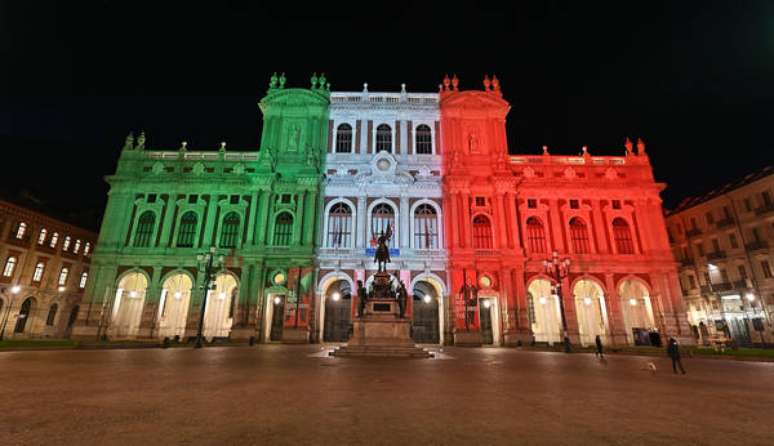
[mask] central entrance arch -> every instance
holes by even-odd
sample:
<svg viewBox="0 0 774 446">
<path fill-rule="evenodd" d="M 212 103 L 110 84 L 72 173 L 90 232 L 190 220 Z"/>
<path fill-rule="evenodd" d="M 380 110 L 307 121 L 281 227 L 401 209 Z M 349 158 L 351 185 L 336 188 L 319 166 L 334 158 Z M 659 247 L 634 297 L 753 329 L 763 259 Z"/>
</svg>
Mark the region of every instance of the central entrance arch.
<svg viewBox="0 0 774 446">
<path fill-rule="evenodd" d="M 168 278 L 163 282 L 159 313 L 159 327 L 158 336 L 161 338 L 178 336 L 183 337 L 185 333 L 188 311 L 190 304 L 191 292 L 193 283 L 190 277 L 184 273 L 176 273 Z"/>
<path fill-rule="evenodd" d="M 594 345 L 596 336 L 599 335 L 603 344 L 607 342 L 606 336 L 608 324 L 608 319 L 603 290 L 601 286 L 595 281 L 590 279 L 581 279 L 576 282 L 573 288 L 573 291 L 578 319 L 580 342 L 582 346 Z"/>
<path fill-rule="evenodd" d="M 205 309 L 203 335 L 206 339 L 229 337 L 233 321 L 234 303 L 234 296 L 237 290 L 237 282 L 234 276 L 229 273 L 219 273 L 215 279 L 215 288 L 207 291 L 208 295 Z"/>
<path fill-rule="evenodd" d="M 536 279 L 529 284 L 528 291 L 528 303 L 530 320 L 533 334 L 536 342 L 546 342 L 550 344 L 561 342 L 562 338 L 562 330 L 561 317 L 558 298 L 553 291 L 551 282 L 546 279 Z"/>
<path fill-rule="evenodd" d="M 352 298 L 352 291 L 349 284 L 346 280 L 337 280 L 326 289 L 324 298 L 325 306 L 325 316 L 323 338 L 323 342 L 345 342 L 349 339 L 351 330 Z"/>
<path fill-rule="evenodd" d="M 125 275 L 119 282 L 113 305 L 112 322 L 108 332 L 117 338 L 135 337 L 138 335 L 143 308 L 148 284 L 148 280 L 143 273 L 136 271 Z"/>
<path fill-rule="evenodd" d="M 436 287 L 426 281 L 422 280 L 415 283 L 413 290 L 412 321 L 412 338 L 418 343 L 438 344 L 440 342 L 439 305 L 439 296 Z"/>
</svg>

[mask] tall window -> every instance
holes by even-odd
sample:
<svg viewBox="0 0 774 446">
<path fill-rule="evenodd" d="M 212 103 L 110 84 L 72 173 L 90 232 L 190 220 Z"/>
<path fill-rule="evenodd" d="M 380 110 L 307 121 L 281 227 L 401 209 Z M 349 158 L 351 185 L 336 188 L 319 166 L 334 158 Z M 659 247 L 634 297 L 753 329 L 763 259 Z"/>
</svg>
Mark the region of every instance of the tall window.
<svg viewBox="0 0 774 446">
<path fill-rule="evenodd" d="M 530 253 L 546 253 L 546 239 L 544 227 L 538 218 L 534 217 L 529 217 L 526 222 L 528 247 Z"/>
<path fill-rule="evenodd" d="M 74 242 L 73 252 L 74 254 L 78 254 L 81 244 L 82 243 L 80 239 L 76 239 L 75 244 Z"/>
<path fill-rule="evenodd" d="M 49 244 L 50 248 L 55 248 L 58 242 L 59 234 L 56 232 L 54 232 L 51 237 Z"/>
<path fill-rule="evenodd" d="M 238 213 L 231 211 L 224 217 L 221 235 L 220 246 L 226 248 L 236 248 L 239 237 L 240 218 Z"/>
<path fill-rule="evenodd" d="M 352 246 L 352 224 L 353 226 L 352 211 L 348 205 L 340 202 L 335 204 L 330 210 L 328 218 L 328 247 L 342 247 L 346 248 Z"/>
<path fill-rule="evenodd" d="M 84 247 L 84 255 L 88 255 L 90 252 L 90 250 L 91 246 L 89 242 L 86 242 L 85 246 Z"/>
<path fill-rule="evenodd" d="M 274 246 L 290 246 L 293 228 L 293 216 L 287 212 L 283 212 L 276 216 L 274 231 Z"/>
<path fill-rule="evenodd" d="M 388 152 L 392 152 L 392 131 L 389 125 L 386 124 L 382 124 L 377 127 L 376 136 L 376 151 L 378 152 L 383 150 Z"/>
<path fill-rule="evenodd" d="M 81 275 L 79 283 L 79 287 L 80 289 L 84 289 L 86 286 L 86 285 L 88 278 L 88 272 L 84 271 Z"/>
<path fill-rule="evenodd" d="M 60 274 L 58 280 L 58 285 L 60 286 L 64 286 L 66 285 L 69 273 L 69 269 L 67 267 L 63 267 L 60 271 Z"/>
<path fill-rule="evenodd" d="M 50 307 L 47 318 L 46 323 L 46 325 L 51 326 L 53 326 L 56 315 L 58 309 L 58 305 L 57 303 L 53 303 Z"/>
<path fill-rule="evenodd" d="M 64 238 L 62 250 L 64 251 L 68 251 L 69 248 L 71 243 L 71 237 L 69 236 L 67 236 Z"/>
<path fill-rule="evenodd" d="M 371 241 L 372 246 L 376 245 L 378 237 L 386 232 L 388 227 L 392 227 L 393 235 L 395 232 L 395 214 L 392 207 L 385 203 L 380 203 L 372 209 L 371 234 L 372 234 Z"/>
<path fill-rule="evenodd" d="M 11 257 L 8 257 L 3 270 L 3 277 L 11 277 L 13 274 L 17 262 L 17 258 L 13 256 L 9 256 Z"/>
<path fill-rule="evenodd" d="M 42 262 L 38 262 L 35 267 L 32 278 L 33 282 L 41 282 L 42 278 L 45 268 L 45 263 Z"/>
<path fill-rule="evenodd" d="M 25 329 L 27 322 L 31 316 L 33 307 L 35 302 L 33 298 L 29 296 L 23 303 L 21 307 L 16 321 L 16 325 L 14 329 L 14 333 L 23 333 Z"/>
<path fill-rule="evenodd" d="M 415 142 L 417 154 L 432 154 L 432 133 L 430 127 L 424 124 L 421 124 L 416 129 Z"/>
<path fill-rule="evenodd" d="M 772 272 L 770 264 L 768 260 L 762 260 L 760 263 L 763 274 L 766 279 L 772 278 Z"/>
<path fill-rule="evenodd" d="M 619 217 L 614 219 L 612 223 L 613 227 L 613 234 L 618 254 L 634 254 L 634 246 L 632 236 L 628 222 L 624 219 Z"/>
<path fill-rule="evenodd" d="M 473 220 L 473 247 L 476 249 L 493 249 L 493 238 L 491 225 L 489 219 L 483 215 L 477 215 Z"/>
<path fill-rule="evenodd" d="M 197 214 L 192 211 L 188 211 L 181 217 L 177 243 L 177 247 L 193 247 L 196 233 L 197 219 Z"/>
<path fill-rule="evenodd" d="M 39 233 L 38 242 L 37 240 L 38 245 L 43 245 L 45 242 L 47 234 L 47 230 L 45 228 L 41 228 L 40 232 Z"/>
<path fill-rule="evenodd" d="M 336 140 L 336 153 L 348 153 L 352 152 L 352 127 L 346 123 L 342 123 L 337 127 Z"/>
<path fill-rule="evenodd" d="M 586 224 L 580 218 L 574 217 L 569 221 L 570 231 L 570 235 L 574 252 L 578 254 L 586 254 L 590 252 L 590 245 L 588 232 Z"/>
<path fill-rule="evenodd" d="M 22 239 L 26 233 L 27 229 L 27 224 L 24 222 L 19 222 L 16 228 L 15 233 L 15 238 L 18 239 Z"/>
<path fill-rule="evenodd" d="M 135 236 L 134 245 L 136 247 L 146 247 L 150 246 L 155 224 L 155 214 L 149 210 L 143 213 L 139 218 Z"/>
<path fill-rule="evenodd" d="M 414 215 L 414 240 L 415 248 L 420 249 L 438 249 L 439 245 L 438 234 L 438 217 L 435 208 L 427 204 L 422 204 L 416 208 Z"/>
</svg>

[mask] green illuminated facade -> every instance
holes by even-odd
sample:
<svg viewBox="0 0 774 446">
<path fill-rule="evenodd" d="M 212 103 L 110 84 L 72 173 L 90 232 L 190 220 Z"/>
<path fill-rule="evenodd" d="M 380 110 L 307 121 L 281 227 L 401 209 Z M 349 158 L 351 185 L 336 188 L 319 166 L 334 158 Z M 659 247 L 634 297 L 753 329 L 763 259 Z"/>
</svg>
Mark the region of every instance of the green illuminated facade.
<svg viewBox="0 0 774 446">
<path fill-rule="evenodd" d="M 307 341 L 312 317 L 314 257 L 321 203 L 322 169 L 327 142 L 330 88 L 324 77 L 313 76 L 311 89 L 285 88 L 285 76 L 274 76 L 267 94 L 259 103 L 264 123 L 259 151 L 231 151 L 222 144 L 219 151 L 188 151 L 185 143 L 176 151 L 145 148 L 145 135 L 126 139 L 115 174 L 106 178 L 110 186 L 109 198 L 92 263 L 92 271 L 74 336 L 93 339 L 104 334 L 112 338 L 137 338 L 190 337 L 196 334 L 206 279 L 197 255 L 215 246 L 224 257 L 225 268 L 218 274 L 205 311 L 205 337 L 220 337 Z"/>
</svg>

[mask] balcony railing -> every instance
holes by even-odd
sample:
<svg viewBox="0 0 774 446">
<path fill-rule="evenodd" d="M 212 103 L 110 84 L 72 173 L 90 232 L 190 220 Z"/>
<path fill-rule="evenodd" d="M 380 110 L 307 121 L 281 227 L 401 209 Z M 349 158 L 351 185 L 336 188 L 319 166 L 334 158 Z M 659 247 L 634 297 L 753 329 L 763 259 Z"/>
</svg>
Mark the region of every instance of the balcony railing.
<svg viewBox="0 0 774 446">
<path fill-rule="evenodd" d="M 687 238 L 691 238 L 702 234 L 702 231 L 698 228 L 693 228 L 685 231 L 685 234 Z"/>
<path fill-rule="evenodd" d="M 767 203 L 755 209 L 755 213 L 757 216 L 761 216 L 769 213 L 773 211 L 774 211 L 774 203 Z"/>
<path fill-rule="evenodd" d="M 758 240 L 746 244 L 745 246 L 748 251 L 751 251 L 764 250 L 768 248 L 768 244 L 767 241 L 763 240 Z"/>
<path fill-rule="evenodd" d="M 726 252 L 721 250 L 722 251 L 709 252 L 706 256 L 708 260 L 714 260 L 726 258 Z"/>
<path fill-rule="evenodd" d="M 733 218 L 729 217 L 724 219 L 716 221 L 716 227 L 719 229 L 725 228 L 734 225 L 734 221 Z"/>
</svg>

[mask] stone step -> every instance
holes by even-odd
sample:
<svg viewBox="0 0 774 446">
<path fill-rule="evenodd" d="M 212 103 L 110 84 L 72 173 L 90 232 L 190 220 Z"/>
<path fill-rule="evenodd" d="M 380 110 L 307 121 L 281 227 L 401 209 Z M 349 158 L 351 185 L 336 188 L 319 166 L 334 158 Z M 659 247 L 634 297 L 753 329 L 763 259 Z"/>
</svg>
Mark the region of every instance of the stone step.
<svg viewBox="0 0 774 446">
<path fill-rule="evenodd" d="M 420 348 L 415 347 L 395 346 L 343 346 L 331 352 L 331 355 L 337 357 L 393 357 L 416 358 L 429 358 L 433 356 L 430 353 Z"/>
</svg>

